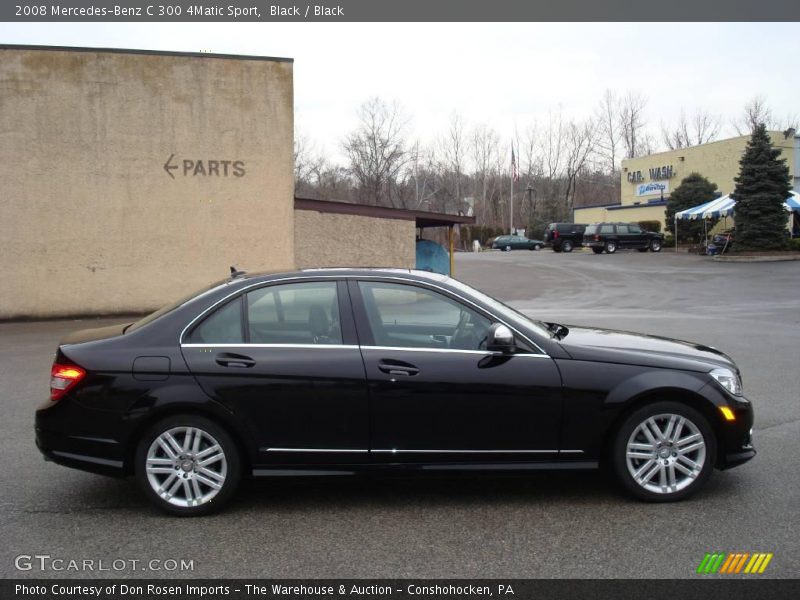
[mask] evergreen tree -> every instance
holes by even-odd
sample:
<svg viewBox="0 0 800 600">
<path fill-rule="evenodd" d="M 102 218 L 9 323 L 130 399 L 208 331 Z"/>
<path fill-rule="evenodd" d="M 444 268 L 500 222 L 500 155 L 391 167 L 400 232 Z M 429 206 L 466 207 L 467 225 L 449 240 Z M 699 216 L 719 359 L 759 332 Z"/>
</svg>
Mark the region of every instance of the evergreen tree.
<svg viewBox="0 0 800 600">
<path fill-rule="evenodd" d="M 737 251 L 750 249 L 755 250 L 782 249 L 786 247 L 786 238 L 784 234 L 788 214 L 783 205 L 784 201 L 789 197 L 791 188 L 789 170 L 785 159 L 779 157 L 782 150 L 773 147 L 763 122 L 756 127 L 740 162 L 740 169 L 733 195 L 736 201 L 735 211 L 736 239 L 735 247 Z"/>
<path fill-rule="evenodd" d="M 674 229 L 674 217 L 675 213 L 710 201 L 718 197 L 716 185 L 700 174 L 693 172 L 683 179 L 678 187 L 672 192 L 667 201 L 666 216 L 666 224 L 669 229 Z M 677 233 L 679 241 L 699 242 L 704 229 L 702 219 L 696 220 L 681 220 L 678 224 Z M 712 220 L 706 225 L 709 229 L 713 226 L 716 220 Z"/>
</svg>

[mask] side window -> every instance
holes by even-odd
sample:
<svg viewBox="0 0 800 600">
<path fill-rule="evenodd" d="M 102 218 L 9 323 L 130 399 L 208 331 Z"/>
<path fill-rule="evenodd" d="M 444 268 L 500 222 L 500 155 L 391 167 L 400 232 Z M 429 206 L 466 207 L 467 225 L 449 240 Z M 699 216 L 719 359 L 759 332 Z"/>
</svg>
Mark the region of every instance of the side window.
<svg viewBox="0 0 800 600">
<path fill-rule="evenodd" d="M 219 308 L 204 319 L 191 333 L 187 341 L 191 343 L 212 344 L 240 344 L 244 343 L 243 337 L 241 299 L 238 297 Z"/>
<path fill-rule="evenodd" d="M 635 234 L 639 234 L 643 232 L 641 228 L 637 225 L 632 224 L 628 226 L 630 233 Z"/>
<path fill-rule="evenodd" d="M 622 234 L 627 234 L 631 231 L 628 225 L 617 225 L 617 233 Z"/>
<path fill-rule="evenodd" d="M 599 233 L 602 234 L 613 234 L 614 232 L 614 226 L 612 225 L 602 225 L 601 224 Z"/>
<path fill-rule="evenodd" d="M 255 344 L 342 344 L 342 337 L 339 314 L 337 287 L 336 282 L 304 282 L 269 286 L 252 291 L 246 294 L 249 329 L 249 342 Z"/>
<path fill-rule="evenodd" d="M 486 318 L 466 306 L 439 293 L 416 286 L 380 282 L 360 281 L 359 286 L 364 302 L 368 320 L 376 345 L 392 347 L 435 348 L 469 350 L 485 350 L 486 338 L 491 322 Z"/>
</svg>

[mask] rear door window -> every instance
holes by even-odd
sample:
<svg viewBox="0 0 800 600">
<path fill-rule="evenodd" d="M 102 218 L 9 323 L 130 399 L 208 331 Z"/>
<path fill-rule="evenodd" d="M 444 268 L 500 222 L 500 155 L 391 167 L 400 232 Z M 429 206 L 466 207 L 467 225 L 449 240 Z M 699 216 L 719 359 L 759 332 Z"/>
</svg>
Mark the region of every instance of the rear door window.
<svg viewBox="0 0 800 600">
<path fill-rule="evenodd" d="M 600 228 L 600 233 L 603 234 L 613 234 L 614 232 L 614 226 L 609 224 L 607 225 L 601 225 Z"/>
</svg>

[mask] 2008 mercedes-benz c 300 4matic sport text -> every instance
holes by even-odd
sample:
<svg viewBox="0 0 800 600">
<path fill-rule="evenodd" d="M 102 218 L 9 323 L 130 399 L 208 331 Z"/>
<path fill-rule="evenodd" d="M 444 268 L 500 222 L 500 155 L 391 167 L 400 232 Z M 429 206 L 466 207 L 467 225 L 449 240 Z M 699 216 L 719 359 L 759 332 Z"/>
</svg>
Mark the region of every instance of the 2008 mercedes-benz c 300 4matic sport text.
<svg viewBox="0 0 800 600">
<path fill-rule="evenodd" d="M 610 466 L 628 491 L 644 501 L 682 500 L 702 487 L 715 467 L 724 469 L 743 463 L 756 455 L 751 442 L 753 406 L 743 397 L 739 370 L 728 356 L 710 347 L 657 337 L 535 321 L 457 280 L 429 273 L 402 270 L 328 269 L 254 275 L 237 274 L 134 323 L 76 332 L 61 340 L 52 369 L 50 399 L 36 412 L 36 441 L 45 457 L 60 464 L 105 474 L 135 475 L 148 497 L 164 510 L 181 515 L 205 514 L 229 500 L 242 476 L 355 474 L 361 472 L 493 472 Z"/>
</svg>

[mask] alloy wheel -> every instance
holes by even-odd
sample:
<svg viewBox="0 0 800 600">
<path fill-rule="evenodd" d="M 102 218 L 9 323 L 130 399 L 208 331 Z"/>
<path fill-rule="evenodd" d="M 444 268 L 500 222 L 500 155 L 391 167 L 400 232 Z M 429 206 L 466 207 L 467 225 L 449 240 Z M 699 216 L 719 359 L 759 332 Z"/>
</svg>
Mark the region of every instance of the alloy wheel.
<svg viewBox="0 0 800 600">
<path fill-rule="evenodd" d="M 154 492 L 163 500 L 173 506 L 184 508 L 194 507 L 206 504 L 216 496 L 224 486 L 228 472 L 228 461 L 222 446 L 211 434 L 197 427 L 179 426 L 168 429 L 156 437 L 147 451 L 145 468 L 147 479 Z"/>
<path fill-rule="evenodd" d="M 626 452 L 626 462 L 628 471 L 633 480 L 643 489 L 656 494 L 671 494 L 685 489 L 695 481 L 702 471 L 706 461 L 706 441 L 698 426 L 686 417 L 678 414 L 665 413 L 648 417 L 635 428 L 627 441 Z"/>
</svg>

